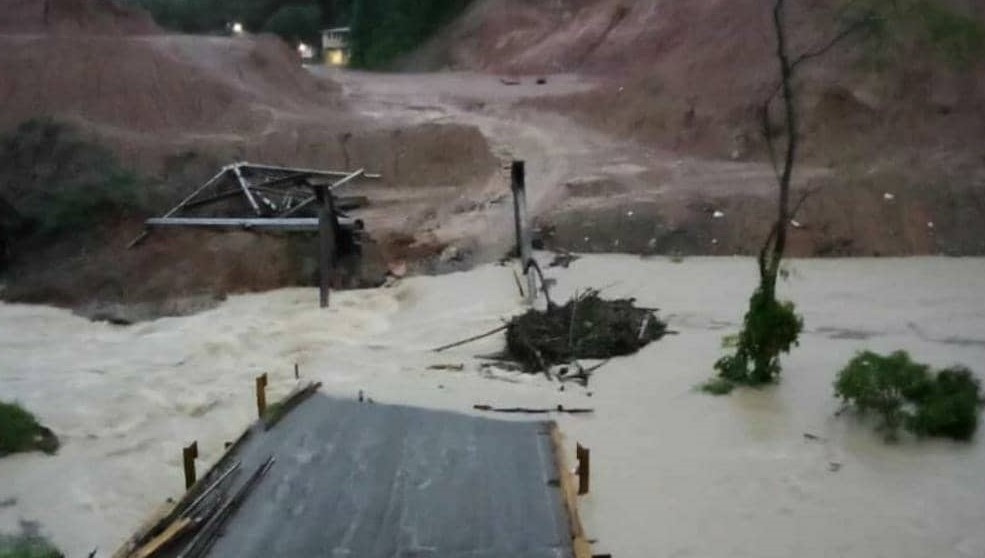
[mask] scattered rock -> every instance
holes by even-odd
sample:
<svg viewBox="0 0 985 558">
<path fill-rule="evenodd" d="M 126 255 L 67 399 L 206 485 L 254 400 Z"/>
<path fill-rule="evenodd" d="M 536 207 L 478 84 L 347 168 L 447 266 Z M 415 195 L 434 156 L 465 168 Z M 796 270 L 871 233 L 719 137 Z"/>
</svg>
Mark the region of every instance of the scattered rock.
<svg viewBox="0 0 985 558">
<path fill-rule="evenodd" d="M 402 278 L 406 276 L 408 270 L 407 263 L 403 261 L 396 261 L 388 264 L 388 273 L 392 276 L 398 278 Z"/>
<path fill-rule="evenodd" d="M 724 218 L 725 214 L 722 211 L 716 210 L 713 213 L 713 218 L 717 219 Z"/>
<path fill-rule="evenodd" d="M 886 201 L 892 201 L 895 199 L 895 195 L 891 193 L 887 192 L 883 194 L 883 199 Z"/>
<path fill-rule="evenodd" d="M 556 254 L 552 261 L 549 263 L 549 267 L 561 267 L 567 269 L 571 263 L 581 258 L 578 256 L 569 252 L 561 252 Z"/>
<path fill-rule="evenodd" d="M 448 263 L 454 261 L 462 261 L 462 256 L 459 249 L 453 245 L 449 245 L 442 251 L 439 257 L 439 261 L 442 263 Z"/>
<path fill-rule="evenodd" d="M 436 365 L 427 366 L 429 370 L 454 371 L 463 371 L 465 367 L 464 364 L 434 364 Z"/>
</svg>

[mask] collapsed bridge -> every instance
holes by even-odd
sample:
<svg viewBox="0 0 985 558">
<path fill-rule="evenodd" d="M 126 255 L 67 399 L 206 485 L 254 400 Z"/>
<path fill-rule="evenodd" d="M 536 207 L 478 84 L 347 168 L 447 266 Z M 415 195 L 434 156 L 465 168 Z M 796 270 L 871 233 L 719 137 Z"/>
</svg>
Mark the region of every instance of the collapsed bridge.
<svg viewBox="0 0 985 558">
<path fill-rule="evenodd" d="M 262 231 L 315 232 L 319 234 L 319 270 L 322 308 L 328 306 L 328 292 L 333 264 L 339 256 L 359 252 L 364 233 L 364 222 L 351 217 L 347 212 L 366 203 L 366 198 L 357 196 L 343 197 L 336 194 L 338 190 L 361 179 L 379 179 L 381 175 L 368 173 L 363 169 L 352 171 L 321 170 L 238 162 L 226 166 L 163 215 L 145 220 L 145 230 L 127 246 L 132 248 L 145 240 L 152 230 L 164 228 L 193 228 L 223 230 L 241 229 Z"/>
</svg>

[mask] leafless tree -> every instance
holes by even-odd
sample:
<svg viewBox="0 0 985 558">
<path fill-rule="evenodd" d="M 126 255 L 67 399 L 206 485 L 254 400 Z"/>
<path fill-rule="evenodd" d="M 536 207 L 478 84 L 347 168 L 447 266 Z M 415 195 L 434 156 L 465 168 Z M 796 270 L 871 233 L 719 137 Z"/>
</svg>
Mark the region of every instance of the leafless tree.
<svg viewBox="0 0 985 558">
<path fill-rule="evenodd" d="M 812 50 L 796 56 L 791 55 L 785 19 L 786 0 L 774 0 L 772 18 L 776 41 L 776 55 L 781 78 L 761 107 L 762 130 L 778 184 L 777 211 L 776 218 L 758 256 L 760 284 L 752 296 L 734 354 L 723 357 L 715 365 L 721 379 L 709 383 L 705 388 L 714 393 L 726 393 L 736 384 L 760 385 L 774 381 L 781 371 L 779 356 L 796 344 L 803 324 L 791 303 L 779 303 L 776 299 L 776 282 L 785 253 L 790 222 L 811 192 L 807 190 L 791 207 L 791 191 L 799 145 L 799 116 L 796 80 L 798 68 L 807 61 L 825 54 L 846 38 L 869 25 L 866 16 L 846 26 L 829 41 Z M 780 154 L 771 114 L 773 100 L 780 95 L 786 142 Z"/>
<path fill-rule="evenodd" d="M 762 290 L 771 298 L 775 297 L 775 286 L 782 259 L 785 253 L 790 222 L 812 192 L 807 190 L 791 208 L 791 189 L 799 146 L 799 117 L 797 92 L 795 83 L 798 69 L 806 62 L 822 56 L 846 39 L 870 27 L 875 21 L 875 16 L 870 12 L 865 12 L 855 18 L 828 41 L 816 48 L 796 56 L 791 56 L 785 21 L 786 0 L 775 0 L 772 12 L 772 19 L 776 40 L 776 55 L 780 71 L 780 79 L 761 108 L 762 131 L 778 181 L 778 198 L 777 217 L 759 254 L 758 260 Z M 773 102 L 779 93 L 782 102 L 786 143 L 781 163 L 777 149 L 771 110 Z"/>
</svg>

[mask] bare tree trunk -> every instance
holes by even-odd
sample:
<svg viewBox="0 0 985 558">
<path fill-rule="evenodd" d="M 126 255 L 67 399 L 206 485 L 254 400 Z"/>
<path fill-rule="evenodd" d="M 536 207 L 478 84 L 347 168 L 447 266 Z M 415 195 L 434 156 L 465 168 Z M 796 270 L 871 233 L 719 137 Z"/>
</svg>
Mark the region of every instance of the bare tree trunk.
<svg viewBox="0 0 985 558">
<path fill-rule="evenodd" d="M 777 57 L 780 64 L 781 78 L 781 87 L 786 125 L 787 143 L 783 167 L 778 179 L 779 187 L 777 220 L 764 249 L 769 252 L 768 261 L 761 257 L 760 265 L 762 289 L 769 298 L 775 298 L 775 287 L 781 261 L 785 253 L 789 220 L 790 192 L 798 145 L 798 123 L 796 107 L 796 97 L 794 87 L 794 65 L 789 57 L 784 18 L 785 0 L 776 0 L 773 11 L 773 20 L 777 43 Z"/>
</svg>

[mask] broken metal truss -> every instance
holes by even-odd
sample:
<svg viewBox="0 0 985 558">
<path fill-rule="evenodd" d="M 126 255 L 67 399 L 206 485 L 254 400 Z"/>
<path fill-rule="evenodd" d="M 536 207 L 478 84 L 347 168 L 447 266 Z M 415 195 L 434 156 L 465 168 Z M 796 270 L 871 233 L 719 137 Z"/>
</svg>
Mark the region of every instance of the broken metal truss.
<svg viewBox="0 0 985 558">
<path fill-rule="evenodd" d="M 354 171 L 328 171 L 238 162 L 224 167 L 213 177 L 161 217 L 149 219 L 144 223 L 147 229 L 163 227 L 186 227 L 226 229 L 239 228 L 263 230 L 318 231 L 316 191 L 322 188 L 332 192 L 359 179 L 376 179 L 381 175 L 366 173 L 364 169 Z M 341 211 L 348 204 L 336 203 L 336 216 L 339 227 L 360 229 L 362 224 Z M 147 237 L 146 230 L 129 245 L 134 246 Z"/>
</svg>

